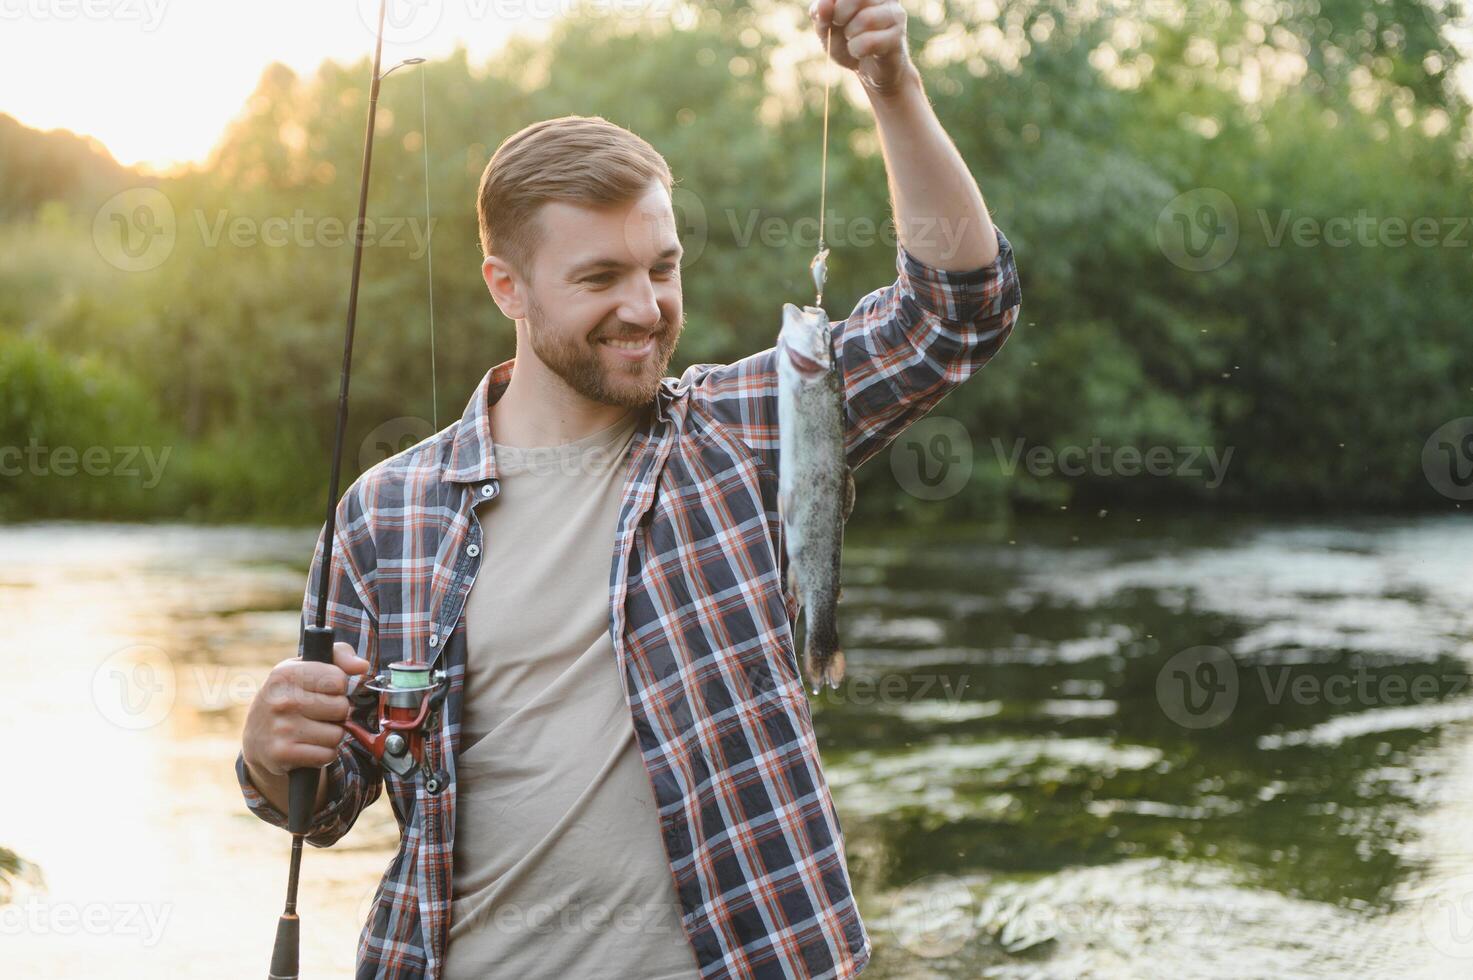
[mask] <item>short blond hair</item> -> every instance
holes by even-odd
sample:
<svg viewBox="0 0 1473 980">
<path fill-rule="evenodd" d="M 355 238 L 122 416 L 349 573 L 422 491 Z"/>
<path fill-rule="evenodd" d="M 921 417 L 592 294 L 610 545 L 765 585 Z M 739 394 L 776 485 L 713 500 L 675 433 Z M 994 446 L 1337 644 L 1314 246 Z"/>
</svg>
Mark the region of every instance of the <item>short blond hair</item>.
<svg viewBox="0 0 1473 980">
<path fill-rule="evenodd" d="M 483 255 L 496 255 L 511 264 L 524 278 L 530 278 L 530 263 L 542 237 L 537 215 L 543 204 L 554 200 L 593 206 L 623 204 L 637 200 L 656 180 L 670 193 L 674 181 L 668 163 L 648 142 L 626 129 L 597 116 L 565 116 L 531 124 L 506 139 L 496 150 L 482 175 L 478 193 L 478 218 Z"/>
</svg>

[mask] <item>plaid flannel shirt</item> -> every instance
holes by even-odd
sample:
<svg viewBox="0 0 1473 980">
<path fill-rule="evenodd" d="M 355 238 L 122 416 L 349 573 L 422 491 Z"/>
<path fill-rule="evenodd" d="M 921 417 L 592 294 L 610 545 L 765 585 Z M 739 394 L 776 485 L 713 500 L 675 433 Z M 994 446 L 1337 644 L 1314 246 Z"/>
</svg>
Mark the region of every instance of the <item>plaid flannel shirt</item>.
<svg viewBox="0 0 1473 980">
<path fill-rule="evenodd" d="M 692 365 L 680 379 L 664 378 L 632 441 L 610 572 L 610 630 L 636 737 L 651 783 L 685 932 L 704 978 L 841 978 L 860 972 L 872 950 L 851 889 L 841 827 L 822 771 L 807 698 L 800 682 L 792 628 L 799 606 L 783 590 L 787 564 L 776 499 L 778 456 L 776 353 L 771 348 L 727 365 Z M 328 793 L 306 839 L 319 848 L 338 842 L 387 784 L 401 843 L 379 886 L 359 941 L 356 978 L 440 977 L 450 921 L 457 754 L 467 651 L 463 604 L 480 569 L 481 531 L 475 508 L 493 502 L 499 489 L 488 411 L 511 377 L 511 360 L 488 371 L 459 422 L 362 474 L 339 503 L 327 623 L 378 670 L 399 659 L 434 664 L 448 672 L 450 689 L 439 728 L 426 740 L 429 764 L 451 776 L 439 795 L 384 770 L 349 737 L 326 770 Z M 867 296 L 834 329 L 846 405 L 846 452 L 852 468 L 875 456 L 990 359 L 1010 335 L 1022 299 L 1010 245 L 999 231 L 1000 256 L 988 267 L 961 273 L 934 269 L 898 247 L 896 282 Z M 286 818 L 256 791 L 238 757 L 236 772 L 249 810 L 283 828 Z M 313 620 L 320 534 L 303 608 L 304 621 Z"/>
</svg>

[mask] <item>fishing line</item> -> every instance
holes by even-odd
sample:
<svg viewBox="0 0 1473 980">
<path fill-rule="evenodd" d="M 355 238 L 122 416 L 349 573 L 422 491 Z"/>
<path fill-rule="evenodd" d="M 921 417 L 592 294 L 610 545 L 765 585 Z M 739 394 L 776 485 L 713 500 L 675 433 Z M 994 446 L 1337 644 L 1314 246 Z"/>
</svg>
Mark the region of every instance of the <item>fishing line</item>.
<svg viewBox="0 0 1473 980">
<path fill-rule="evenodd" d="M 823 290 L 827 275 L 826 263 L 828 252 L 825 242 L 826 176 L 827 167 L 830 94 L 832 70 L 825 64 L 824 83 L 824 98 L 821 155 L 820 201 L 818 223 L 818 250 L 811 267 L 816 287 L 816 306 L 822 307 Z M 825 62 L 832 56 L 831 48 L 833 25 L 831 20 L 825 41 Z"/>
<path fill-rule="evenodd" d="M 433 289 L 433 269 L 432 226 L 430 198 L 430 176 L 428 146 L 429 142 L 427 120 L 426 70 L 422 67 L 419 73 L 421 78 L 422 100 L 422 146 L 424 153 L 424 179 L 429 309 L 429 334 L 431 353 L 432 399 L 432 419 L 433 431 L 439 432 L 438 420 L 436 364 Z"/>
</svg>

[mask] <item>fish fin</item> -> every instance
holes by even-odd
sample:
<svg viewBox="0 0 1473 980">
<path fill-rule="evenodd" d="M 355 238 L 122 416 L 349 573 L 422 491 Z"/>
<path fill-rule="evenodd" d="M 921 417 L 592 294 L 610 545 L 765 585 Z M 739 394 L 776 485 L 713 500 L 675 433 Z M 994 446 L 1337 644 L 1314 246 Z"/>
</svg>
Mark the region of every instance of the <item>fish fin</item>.
<svg viewBox="0 0 1473 980">
<path fill-rule="evenodd" d="M 852 470 L 846 466 L 844 472 L 842 494 L 842 521 L 847 522 L 854 508 L 856 500 L 856 488 Z"/>
<path fill-rule="evenodd" d="M 787 572 L 785 584 L 785 589 L 788 597 L 796 603 L 798 595 L 798 588 L 796 571 L 790 562 Z"/>
<path fill-rule="evenodd" d="M 821 695 L 825 679 L 819 673 L 809 650 L 805 647 L 802 659 L 802 667 L 803 681 L 810 692 L 815 696 Z"/>
</svg>

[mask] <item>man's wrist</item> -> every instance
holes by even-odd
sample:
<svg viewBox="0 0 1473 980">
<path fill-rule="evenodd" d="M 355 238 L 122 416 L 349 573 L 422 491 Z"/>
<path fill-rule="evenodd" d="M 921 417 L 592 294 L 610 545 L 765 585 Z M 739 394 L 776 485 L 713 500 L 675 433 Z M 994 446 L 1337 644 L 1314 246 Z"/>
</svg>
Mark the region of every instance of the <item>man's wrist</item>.
<svg viewBox="0 0 1473 980">
<path fill-rule="evenodd" d="M 247 777 L 255 788 L 264 795 L 269 796 L 287 782 L 287 777 L 283 775 L 274 775 L 254 764 L 249 757 L 242 753 L 243 760 Z"/>
<path fill-rule="evenodd" d="M 871 104 L 877 109 L 883 107 L 888 108 L 919 97 L 923 101 L 925 100 L 924 85 L 920 72 L 913 62 L 907 60 L 905 68 L 895 79 L 882 86 L 877 85 L 860 74 L 860 79 Z"/>
</svg>

